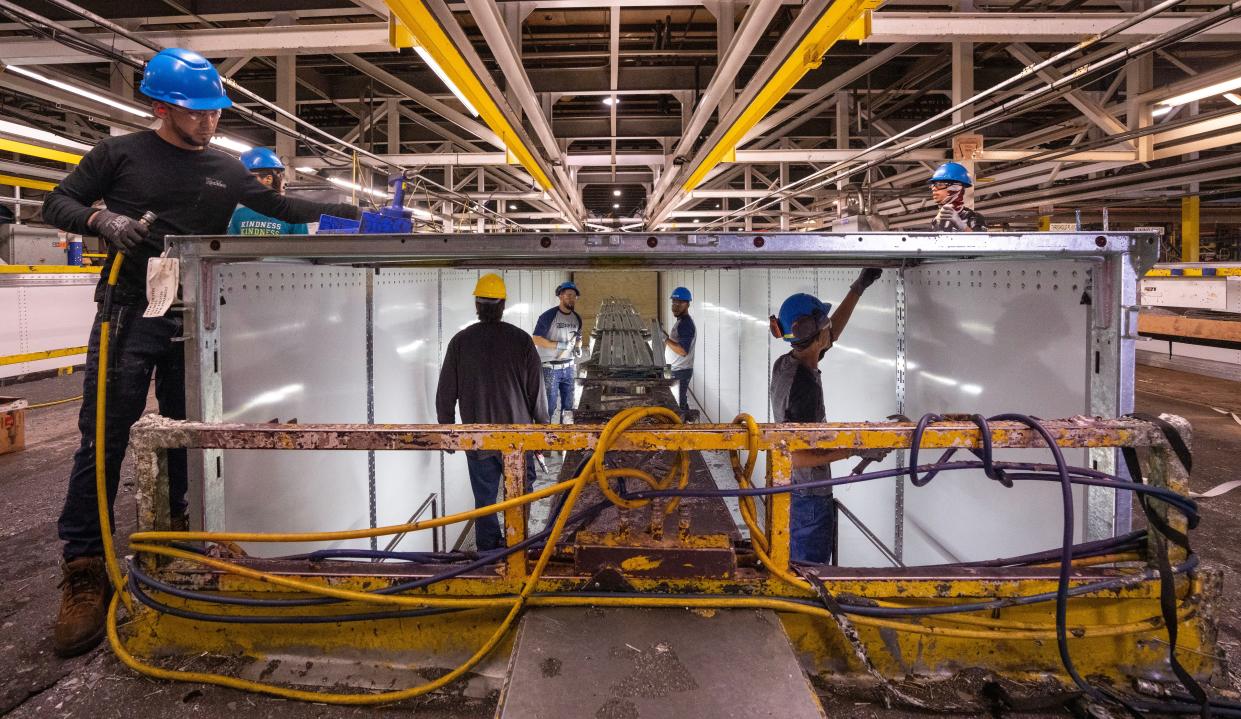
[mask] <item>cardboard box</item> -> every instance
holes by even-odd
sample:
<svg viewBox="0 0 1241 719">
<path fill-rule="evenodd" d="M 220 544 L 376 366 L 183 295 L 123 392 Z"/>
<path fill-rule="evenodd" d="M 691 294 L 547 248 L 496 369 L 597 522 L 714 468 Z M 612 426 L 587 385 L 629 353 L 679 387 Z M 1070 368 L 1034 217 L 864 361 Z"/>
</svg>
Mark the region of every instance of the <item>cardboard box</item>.
<svg viewBox="0 0 1241 719">
<path fill-rule="evenodd" d="M 0 396 L 0 455 L 24 449 L 25 441 L 25 416 L 28 403 L 25 399 Z"/>
</svg>

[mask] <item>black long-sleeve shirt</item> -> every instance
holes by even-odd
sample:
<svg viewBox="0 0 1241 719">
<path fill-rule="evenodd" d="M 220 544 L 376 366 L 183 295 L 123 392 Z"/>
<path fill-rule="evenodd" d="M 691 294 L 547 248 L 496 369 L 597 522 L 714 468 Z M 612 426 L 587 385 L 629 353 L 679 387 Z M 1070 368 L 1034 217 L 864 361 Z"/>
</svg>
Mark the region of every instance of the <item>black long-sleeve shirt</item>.
<svg viewBox="0 0 1241 719">
<path fill-rule="evenodd" d="M 165 141 L 152 130 L 104 139 L 86 154 L 78 166 L 50 194 L 43 204 L 43 220 L 63 230 L 78 234 L 94 234 L 86 222 L 96 210 L 90 206 L 101 198 L 110 211 L 136 219 L 149 210 L 158 216 L 150 229 L 152 236 L 226 234 L 231 215 L 239 203 L 266 215 L 294 223 L 317 221 L 320 215 L 357 213 L 351 206 L 320 203 L 284 196 L 258 181 L 236 158 L 212 148 L 195 151 L 182 149 Z M 145 302 L 146 259 L 159 255 L 160 249 L 154 241 L 128 254 L 114 292 L 114 303 L 135 305 Z M 95 297 L 101 299 L 107 276 L 117 251 L 111 247 Z"/>
<path fill-rule="evenodd" d="M 437 423 L 454 424 L 458 404 L 463 423 L 529 424 L 549 422 L 540 358 L 531 336 L 516 326 L 502 322 L 478 322 L 459 332 L 450 340 L 440 372 L 436 397 Z"/>
</svg>

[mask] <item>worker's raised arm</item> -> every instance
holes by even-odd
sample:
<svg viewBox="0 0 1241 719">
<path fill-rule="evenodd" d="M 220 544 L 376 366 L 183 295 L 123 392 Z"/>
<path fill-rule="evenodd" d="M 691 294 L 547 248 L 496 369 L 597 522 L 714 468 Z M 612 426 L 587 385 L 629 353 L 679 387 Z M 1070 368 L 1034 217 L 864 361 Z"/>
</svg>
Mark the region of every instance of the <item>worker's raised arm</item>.
<svg viewBox="0 0 1241 719">
<path fill-rule="evenodd" d="M 832 341 L 835 342 L 843 333 L 858 301 L 864 292 L 883 273 L 881 268 L 864 268 L 852 285 L 848 293 L 831 315 L 832 325 Z"/>
</svg>

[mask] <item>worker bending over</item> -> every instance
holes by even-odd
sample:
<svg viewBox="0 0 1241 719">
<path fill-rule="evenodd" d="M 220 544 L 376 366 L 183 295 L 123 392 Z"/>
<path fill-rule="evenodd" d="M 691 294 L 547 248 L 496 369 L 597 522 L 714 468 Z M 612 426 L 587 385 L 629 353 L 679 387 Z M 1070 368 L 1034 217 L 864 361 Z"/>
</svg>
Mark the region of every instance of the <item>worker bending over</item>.
<svg viewBox="0 0 1241 719">
<path fill-rule="evenodd" d="M 967 168 L 957 162 L 947 162 L 937 168 L 928 182 L 934 202 L 940 207 L 931 224 L 931 230 L 941 232 L 984 232 L 988 229 L 984 218 L 971 208 L 964 207 L 966 190 L 973 185 Z"/>
<path fill-rule="evenodd" d="M 506 298 L 506 289 L 502 277 L 487 273 L 478 280 L 474 293 L 476 313 L 479 321 L 458 332 L 449 342 L 440 372 L 436 397 L 437 423 L 446 425 L 455 423 L 458 404 L 462 423 L 511 424 L 544 424 L 549 423 L 539 354 L 530 336 L 518 327 L 502 321 Z M 503 459 L 499 451 L 466 451 L 467 465 L 476 509 L 496 503 L 504 471 Z M 493 514 L 475 519 L 476 549 L 486 551 L 505 546 L 497 516 Z M 525 491 L 531 491 L 534 480 L 533 456 L 527 453 L 525 465 Z"/>
<path fill-rule="evenodd" d="M 883 272 L 877 268 L 865 268 L 833 314 L 831 305 L 807 293 L 792 294 L 781 305 L 778 315 L 769 318 L 772 335 L 791 344 L 791 350 L 773 363 L 770 386 L 773 420 L 779 423 L 822 423 L 826 421 L 824 393 L 819 363 L 843 332 L 858 301 L 864 292 Z M 793 560 L 817 563 L 830 562 L 836 520 L 832 488 L 823 487 L 792 492 L 790 514 L 790 555 Z M 859 453 L 854 449 L 796 451 L 792 455 L 792 481 L 794 485 L 831 478 L 830 463 Z"/>
<path fill-rule="evenodd" d="M 673 379 L 679 382 L 678 407 L 683 412 L 689 411 L 688 398 L 689 386 L 693 375 L 696 328 L 693 320 L 689 313 L 689 307 L 692 300 L 692 293 L 686 287 L 676 287 L 671 294 L 671 309 L 676 320 L 671 333 L 665 333 L 665 347 L 672 355 L 670 362 Z"/>
<path fill-rule="evenodd" d="M 96 398 L 101 323 L 110 321 L 110 347 L 105 426 L 105 470 L 109 509 L 113 504 L 130 429 L 144 411 L 153 374 L 160 414 L 175 419 L 185 419 L 184 365 L 181 316 L 142 317 L 146 306 L 145 284 L 148 259 L 160 254 L 163 236 L 224 234 L 237 203 L 290 222 L 305 222 L 325 213 L 358 217 L 357 207 L 286 198 L 254 178 L 235 157 L 208 147 L 223 108 L 231 106 L 216 69 L 199 54 L 180 49 L 166 49 L 148 62 L 139 90 L 150 99 L 159 129 L 106 138 L 98 143 L 46 199 L 42 212 L 47 222 L 66 232 L 99 235 L 109 250 L 94 297 L 102 303 L 109 273 L 119 254 L 125 255 L 108 318 L 99 307 L 90 333 L 79 422 L 82 440 L 75 455 L 66 500 L 58 525 L 65 561 L 62 600 L 54 631 L 54 649 L 61 657 L 86 653 L 103 638 L 105 611 L 111 590 L 105 569 L 95 481 Z M 185 449 L 168 451 L 170 510 L 174 529 L 188 529 Z M 149 227 L 137 219 L 150 210 L 157 217 Z M 105 209 L 91 207 L 102 198 Z"/>
<path fill-rule="evenodd" d="M 308 235 L 308 223 L 291 223 L 264 215 L 243 205 L 236 208 L 230 221 L 228 235 L 248 236 Z M 240 159 L 243 165 L 263 184 L 284 195 L 286 187 L 286 169 L 274 151 L 265 147 L 257 147 L 242 153 Z"/>
<path fill-rule="evenodd" d="M 579 294 L 578 288 L 571 280 L 560 284 L 555 291 L 559 304 L 542 313 L 537 320 L 533 333 L 533 339 L 542 362 L 542 369 L 548 412 L 553 421 L 558 407 L 561 412 L 560 423 L 571 424 L 575 395 L 575 358 L 581 355 L 583 320 L 575 310 L 575 304 Z"/>
</svg>

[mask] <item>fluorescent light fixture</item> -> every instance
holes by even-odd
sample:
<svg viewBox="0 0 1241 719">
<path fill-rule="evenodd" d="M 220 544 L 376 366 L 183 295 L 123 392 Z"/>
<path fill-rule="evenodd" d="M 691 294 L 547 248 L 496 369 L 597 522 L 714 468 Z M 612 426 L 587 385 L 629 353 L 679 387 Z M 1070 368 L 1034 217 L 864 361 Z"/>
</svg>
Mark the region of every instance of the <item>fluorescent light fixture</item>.
<svg viewBox="0 0 1241 719">
<path fill-rule="evenodd" d="M 515 204 L 511 203 L 509 205 L 509 210 L 517 210 L 518 208 L 519 207 Z"/>
<path fill-rule="evenodd" d="M 1221 94 L 1241 87 L 1241 76 L 1160 101 L 1156 104 L 1168 106 L 1177 106 Z"/>
<path fill-rule="evenodd" d="M 298 166 L 294 169 L 305 174 L 317 175 L 319 170 L 317 168 L 306 166 Z"/>
<path fill-rule="evenodd" d="M 419 45 L 415 45 L 414 49 L 420 57 L 440 79 L 460 102 L 461 102 L 473 117 L 478 117 L 479 113 L 476 108 L 472 105 L 462 92 L 452 81 L 440 66 L 425 48 Z"/>
<path fill-rule="evenodd" d="M 139 108 L 117 101 L 98 93 L 45 76 L 37 72 L 21 66 L 7 65 L 6 70 L 52 86 L 140 117 L 153 118 L 152 114 Z"/>
<path fill-rule="evenodd" d="M 613 196 L 614 196 L 618 197 L 622 195 L 622 191 L 619 189 L 614 189 L 613 192 Z"/>
<path fill-rule="evenodd" d="M 332 177 L 328 177 L 327 180 L 333 184 L 343 188 L 362 192 L 371 196 L 383 199 L 390 199 L 392 196 L 387 193 L 376 190 L 366 188 L 356 183 L 340 178 Z"/>
<path fill-rule="evenodd" d="M 93 149 L 91 145 L 57 135 L 53 133 L 27 126 L 5 120 L 0 120 L 0 132 L 16 136 L 40 141 L 74 149 L 86 151 Z"/>
<path fill-rule="evenodd" d="M 612 96 L 607 96 L 602 99 L 603 104 L 610 106 L 616 105 L 620 102 L 619 98 Z"/>
<path fill-rule="evenodd" d="M 1241 96 L 1235 93 L 1229 92 L 1223 94 L 1223 98 L 1224 97 L 1236 105 L 1241 105 Z"/>
<path fill-rule="evenodd" d="M 693 218 L 692 222 L 696 224 L 700 223 L 700 219 L 698 218 Z"/>
<path fill-rule="evenodd" d="M 414 217 L 428 221 L 436 219 L 436 217 L 429 211 L 422 208 L 412 206 L 407 208 L 410 210 Z"/>
<path fill-rule="evenodd" d="M 1168 114 L 1173 110 L 1173 106 L 1162 106 L 1152 109 L 1151 114 L 1153 118 L 1160 117 Z"/>
<path fill-rule="evenodd" d="M 210 143 L 225 149 L 239 154 L 252 150 L 253 146 L 247 144 L 221 135 L 217 135 L 212 138 Z"/>
</svg>

